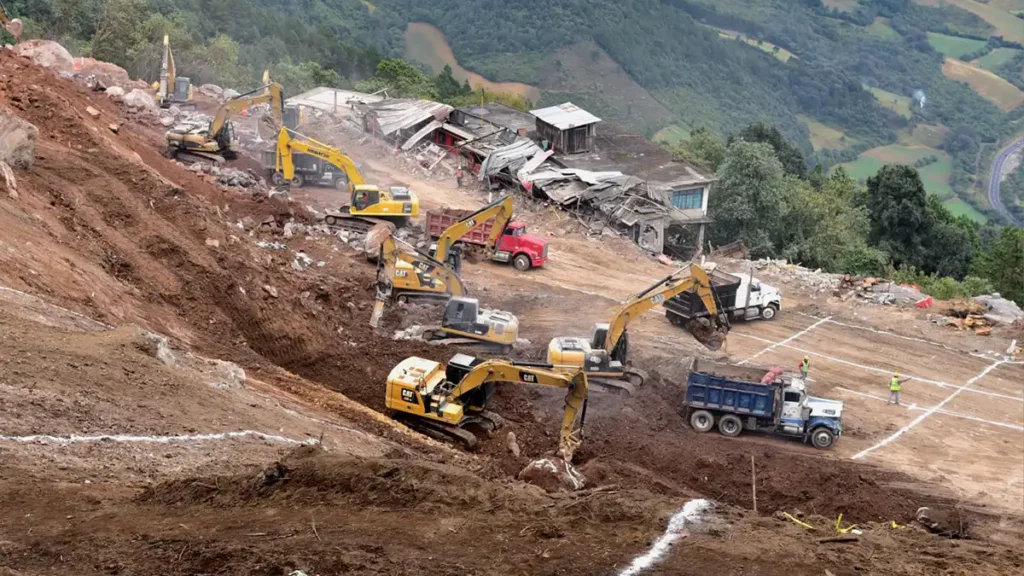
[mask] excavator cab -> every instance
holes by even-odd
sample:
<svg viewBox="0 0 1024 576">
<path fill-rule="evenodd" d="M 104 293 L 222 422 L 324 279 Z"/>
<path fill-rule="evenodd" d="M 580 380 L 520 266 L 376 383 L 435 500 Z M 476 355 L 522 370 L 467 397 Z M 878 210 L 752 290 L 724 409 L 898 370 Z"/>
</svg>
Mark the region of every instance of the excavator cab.
<svg viewBox="0 0 1024 576">
<path fill-rule="evenodd" d="M 442 337 L 463 337 L 499 347 L 504 351 L 511 351 L 518 337 L 518 319 L 513 315 L 505 311 L 479 309 L 479 302 L 475 298 L 453 297 L 447 303 L 441 325 Z"/>
<path fill-rule="evenodd" d="M 349 212 L 350 216 L 383 217 L 411 217 L 419 215 L 419 203 L 415 194 L 403 187 L 391 187 L 385 191 L 374 185 L 360 185 L 354 187 Z"/>
</svg>

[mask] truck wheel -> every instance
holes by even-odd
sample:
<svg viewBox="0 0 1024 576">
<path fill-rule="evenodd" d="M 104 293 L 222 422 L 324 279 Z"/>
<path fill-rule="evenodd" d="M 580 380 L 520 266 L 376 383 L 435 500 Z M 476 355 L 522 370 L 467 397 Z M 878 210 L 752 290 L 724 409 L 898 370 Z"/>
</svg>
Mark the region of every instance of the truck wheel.
<svg viewBox="0 0 1024 576">
<path fill-rule="evenodd" d="M 742 432 L 742 423 L 739 417 L 730 414 L 721 417 L 718 423 L 718 428 L 721 434 L 728 437 L 736 437 Z"/>
<path fill-rule="evenodd" d="M 693 413 L 690 418 L 691 427 L 696 431 L 700 433 L 705 433 L 710 431 L 714 426 L 714 416 L 709 412 L 705 410 L 698 410 Z"/>
<path fill-rule="evenodd" d="M 305 181 L 304 177 L 300 174 L 296 173 L 292 179 L 290 183 L 297 188 L 301 188 L 304 185 Z"/>
<path fill-rule="evenodd" d="M 769 305 L 764 307 L 761 311 L 761 317 L 766 320 L 771 320 L 775 317 L 777 312 L 777 308 L 773 305 Z"/>
<path fill-rule="evenodd" d="M 276 186 L 282 186 L 286 183 L 283 174 L 280 172 L 274 172 L 271 177 L 272 183 Z"/>
<path fill-rule="evenodd" d="M 512 263 L 516 270 L 521 271 L 527 271 L 531 268 L 532 264 L 531 260 L 529 256 L 525 254 L 519 254 L 514 258 Z"/>
<path fill-rule="evenodd" d="M 347 179 L 339 178 L 334 181 L 334 187 L 338 190 L 342 192 L 347 192 L 349 188 Z"/>
<path fill-rule="evenodd" d="M 816 448 L 823 449 L 828 449 L 833 445 L 835 438 L 834 434 L 830 429 L 821 427 L 812 432 L 811 439 L 812 443 Z"/>
</svg>

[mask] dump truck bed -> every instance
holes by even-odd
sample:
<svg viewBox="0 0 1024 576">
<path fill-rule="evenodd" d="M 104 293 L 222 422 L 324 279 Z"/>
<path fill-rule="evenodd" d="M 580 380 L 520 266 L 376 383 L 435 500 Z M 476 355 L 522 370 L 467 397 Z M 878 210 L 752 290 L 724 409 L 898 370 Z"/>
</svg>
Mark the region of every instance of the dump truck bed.
<svg viewBox="0 0 1024 576">
<path fill-rule="evenodd" d="M 709 275 L 715 292 L 720 309 L 719 312 L 728 311 L 735 307 L 737 294 L 742 280 L 737 276 L 716 270 Z M 671 312 L 688 319 L 703 316 L 709 314 L 695 288 L 672 297 L 664 303 L 664 307 Z"/>
<path fill-rule="evenodd" d="M 447 209 L 439 209 L 426 212 L 426 225 L 427 231 L 433 239 L 437 239 L 445 230 L 460 220 L 473 213 L 473 210 Z M 494 225 L 493 221 L 488 221 L 476 228 L 460 239 L 460 242 L 485 246 L 489 243 L 490 234 Z"/>
<path fill-rule="evenodd" d="M 696 409 L 708 409 L 732 413 L 743 416 L 754 416 L 761 419 L 774 419 L 775 408 L 781 388 L 774 384 L 761 384 L 760 380 L 766 373 L 765 369 L 748 368 L 709 362 L 694 361 L 687 382 L 685 406 Z"/>
</svg>

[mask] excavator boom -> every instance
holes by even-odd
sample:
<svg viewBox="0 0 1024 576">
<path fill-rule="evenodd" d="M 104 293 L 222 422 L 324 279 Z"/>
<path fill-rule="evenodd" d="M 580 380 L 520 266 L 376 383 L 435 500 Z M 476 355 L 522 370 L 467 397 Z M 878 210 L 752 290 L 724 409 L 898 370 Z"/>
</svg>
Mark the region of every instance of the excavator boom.
<svg viewBox="0 0 1024 576">
<path fill-rule="evenodd" d="M 220 106 L 211 122 L 209 130 L 211 139 L 217 137 L 230 117 L 250 107 L 260 104 L 269 103 L 275 125 L 280 127 L 283 123 L 283 109 L 284 105 L 283 90 L 280 84 L 273 82 L 231 99 Z"/>
<path fill-rule="evenodd" d="M 282 173 L 286 181 L 291 181 L 294 177 L 295 168 L 292 153 L 297 152 L 304 153 L 321 158 L 344 172 L 348 178 L 350 194 L 358 186 L 365 185 L 365 180 L 353 161 L 338 149 L 312 139 L 299 140 L 295 139 L 287 128 L 282 127 L 277 142 L 276 170 Z"/>
<path fill-rule="evenodd" d="M 389 234 L 381 244 L 378 266 L 378 283 L 387 284 L 388 288 L 377 292 L 387 293 L 396 288 L 395 281 L 404 278 L 408 280 L 405 291 L 413 293 L 418 292 L 425 294 L 465 296 L 468 292 L 460 276 L 441 262 Z M 407 263 L 412 270 L 400 269 L 398 262 Z M 414 274 L 416 278 L 406 278 L 409 274 Z M 438 280 L 443 284 L 438 287 Z"/>
<path fill-rule="evenodd" d="M 695 288 L 712 319 L 717 319 L 718 308 L 710 277 L 701 267 L 695 264 L 689 264 L 626 300 L 618 309 L 609 324 L 604 340 L 603 349 L 610 351 L 615 348 L 630 322 L 652 308 L 681 293 Z M 695 337 L 701 338 L 694 332 Z"/>
<path fill-rule="evenodd" d="M 494 221 L 486 249 L 493 251 L 511 219 L 513 214 L 513 200 L 511 195 L 506 195 L 458 221 L 443 231 L 437 240 L 437 248 L 434 256 L 442 262 L 447 261 L 448 252 L 454 244 L 478 227 L 492 220 Z"/>
</svg>

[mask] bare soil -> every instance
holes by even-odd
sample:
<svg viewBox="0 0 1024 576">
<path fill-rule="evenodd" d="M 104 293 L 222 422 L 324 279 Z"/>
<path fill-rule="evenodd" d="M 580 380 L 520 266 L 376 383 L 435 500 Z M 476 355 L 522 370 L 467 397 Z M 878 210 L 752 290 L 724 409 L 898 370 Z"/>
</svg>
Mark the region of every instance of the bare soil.
<svg viewBox="0 0 1024 576">
<path fill-rule="evenodd" d="M 0 100 L 41 129 L 37 163 L 18 173 L 19 198 L 0 197 L 0 394 L 0 567 L 13 574 L 288 574 L 297 569 L 313 574 L 609 574 L 620 570 L 647 549 L 686 500 L 700 496 L 715 501 L 714 519 L 690 532 L 651 573 L 680 574 L 1010 574 L 1023 568 L 1021 516 L 999 491 L 1014 493 L 1017 430 L 973 427 L 979 446 L 992 446 L 1003 457 L 975 463 L 959 417 L 936 414 L 876 457 L 849 459 L 915 418 L 910 408 L 885 411 L 874 401 L 839 390 L 868 393 L 882 376 L 849 365 L 879 366 L 961 386 L 990 363 L 988 342 L 934 331 L 922 317 L 838 306 L 814 295 L 787 294 L 787 312 L 776 322 L 736 326 L 729 350 L 710 354 L 654 312 L 630 326 L 633 361 L 656 376 L 631 400 L 594 393 L 588 405 L 586 439 L 577 459 L 590 487 L 576 494 L 548 494 L 513 479 L 528 459 L 554 451 L 562 405 L 560 390 L 500 386 L 493 405 L 509 422 L 473 455 L 428 440 L 393 422 L 382 413 L 385 378 L 391 367 L 410 354 L 443 360 L 457 351 L 391 338 L 368 328 L 374 267 L 335 237 L 299 234 L 289 239 L 242 223 L 284 213 L 309 224 L 317 193 L 274 202 L 227 193 L 162 157 L 162 128 L 71 82 L 0 50 Z M 618 300 L 669 271 L 621 238 L 585 239 L 568 215 L 524 201 L 516 209 L 552 245 L 550 265 L 525 274 L 492 263 L 474 263 L 465 276 L 483 303 L 516 312 L 529 343 L 516 357 L 540 360 L 551 336 L 588 333 L 591 323 L 606 319 Z M 679 414 L 687 365 L 695 355 L 791 367 L 802 354 L 789 344 L 828 354 L 813 361 L 814 393 L 847 401 L 849 429 L 834 452 L 823 454 L 796 442 L 752 434 L 735 440 L 692 432 Z M 399 173 L 370 146 L 351 146 L 383 180 L 408 182 L 429 206 L 472 207 L 483 196 L 447 183 Z M 950 541 L 911 523 L 918 506 L 962 511 L 972 524 L 972 540 Z M 1017 416 L 990 396 L 967 391 L 945 405 L 949 411 L 1009 422 Z M 978 390 L 1019 396 L 1019 366 L 1006 364 L 978 383 Z M 821 544 L 839 513 L 867 530 L 856 543 Z M 951 390 L 924 382 L 906 393 L 923 406 L 938 404 Z M 816 320 L 798 312 L 894 330 L 920 341 L 829 323 L 807 330 Z M 168 364 L 157 353 L 150 331 L 166 336 L 176 359 Z M 195 435 L 247 431 L 264 434 L 222 440 L 182 440 Z M 71 441 L 71 435 L 132 435 L 137 440 Z M 795 513 L 817 527 L 809 533 L 776 513 Z M 506 449 L 506 432 L 514 432 L 524 453 L 516 459 Z M 758 513 L 751 500 L 751 459 L 757 471 Z M 295 264 L 299 250 L 314 261 L 310 267 Z M 284 243 L 285 250 L 261 248 L 261 240 Z M 401 310 L 388 310 L 393 327 Z"/>
</svg>

